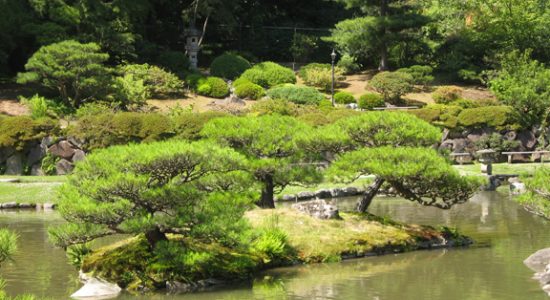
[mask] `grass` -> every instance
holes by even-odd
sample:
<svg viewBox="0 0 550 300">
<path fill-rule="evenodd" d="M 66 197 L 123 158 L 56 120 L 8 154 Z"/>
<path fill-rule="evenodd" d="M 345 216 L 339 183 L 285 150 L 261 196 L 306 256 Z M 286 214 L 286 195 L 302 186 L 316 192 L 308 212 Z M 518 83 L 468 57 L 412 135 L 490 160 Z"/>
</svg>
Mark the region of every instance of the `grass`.
<svg viewBox="0 0 550 300">
<path fill-rule="evenodd" d="M 13 178 L 21 180 L 17 183 L 0 182 L 0 203 L 12 202 L 23 203 L 57 203 L 56 191 L 57 187 L 65 181 L 65 176 L 0 176 L 0 179 L 9 179 Z"/>
<path fill-rule="evenodd" d="M 300 192 L 307 191 L 313 192 L 322 189 L 342 188 L 347 187 L 353 187 L 362 188 L 368 185 L 372 182 L 372 178 L 368 177 L 359 179 L 352 183 L 344 183 L 324 182 L 314 186 L 288 186 L 278 195 L 283 195 L 296 194 Z"/>
<path fill-rule="evenodd" d="M 528 175 L 532 175 L 537 168 L 544 167 L 550 167 L 550 163 L 540 164 L 542 163 L 517 163 L 513 164 L 503 163 L 493 164 L 493 174 L 509 174 Z M 466 175 L 477 175 L 479 176 L 483 175 L 480 170 L 480 165 L 477 163 L 473 164 L 461 165 L 455 165 L 454 167 L 459 170 L 461 174 Z"/>
</svg>

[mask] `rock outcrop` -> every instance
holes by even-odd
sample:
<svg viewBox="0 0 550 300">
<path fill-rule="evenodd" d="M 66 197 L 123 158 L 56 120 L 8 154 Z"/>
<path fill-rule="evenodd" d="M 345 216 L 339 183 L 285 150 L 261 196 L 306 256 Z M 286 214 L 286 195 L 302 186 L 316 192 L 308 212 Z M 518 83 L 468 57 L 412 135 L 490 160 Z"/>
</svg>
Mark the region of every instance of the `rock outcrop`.
<svg viewBox="0 0 550 300">
<path fill-rule="evenodd" d="M 324 200 L 320 200 L 315 200 L 304 202 L 299 203 L 292 205 L 292 208 L 316 218 L 321 219 L 340 219 L 338 208 L 334 205 Z"/>
<path fill-rule="evenodd" d="M 533 254 L 523 261 L 525 265 L 535 272 L 536 272 L 533 278 L 539 281 L 541 287 L 550 297 L 550 248 L 546 248 L 538 251 Z"/>
</svg>

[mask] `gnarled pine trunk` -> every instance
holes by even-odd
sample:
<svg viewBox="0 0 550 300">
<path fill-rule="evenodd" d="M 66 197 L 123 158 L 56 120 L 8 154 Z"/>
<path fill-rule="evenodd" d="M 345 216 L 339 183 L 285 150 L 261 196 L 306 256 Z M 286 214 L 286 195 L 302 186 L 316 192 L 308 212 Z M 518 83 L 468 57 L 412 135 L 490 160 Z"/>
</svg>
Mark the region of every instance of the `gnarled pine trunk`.
<svg viewBox="0 0 550 300">
<path fill-rule="evenodd" d="M 167 237 L 166 236 L 163 232 L 162 233 L 158 227 L 155 227 L 155 229 L 150 230 L 145 233 L 145 236 L 151 248 L 154 248 L 157 243 L 161 241 L 167 241 Z"/>
<path fill-rule="evenodd" d="M 385 180 L 379 177 L 375 177 L 374 181 L 366 190 L 357 204 L 356 209 L 357 212 L 361 212 L 362 213 L 366 212 L 368 208 L 372 202 L 373 198 L 375 197 L 383 183 L 385 182 Z"/>
<path fill-rule="evenodd" d="M 273 197 L 274 197 L 274 184 L 272 175 L 266 175 L 263 179 L 264 186 L 262 190 L 261 197 L 260 201 L 256 204 L 260 207 L 265 209 L 266 208 L 275 208 Z"/>
</svg>

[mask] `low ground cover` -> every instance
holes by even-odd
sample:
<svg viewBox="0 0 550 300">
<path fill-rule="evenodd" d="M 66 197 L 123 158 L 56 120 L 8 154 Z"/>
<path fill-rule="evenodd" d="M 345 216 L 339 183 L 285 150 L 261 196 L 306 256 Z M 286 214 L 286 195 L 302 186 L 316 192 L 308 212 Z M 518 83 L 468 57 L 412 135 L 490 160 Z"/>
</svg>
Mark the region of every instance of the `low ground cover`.
<svg viewBox="0 0 550 300">
<path fill-rule="evenodd" d="M 12 202 L 23 203 L 57 203 L 56 190 L 65 180 L 65 176 L 18 176 L 14 177 L 8 176 L 0 176 L 0 203 Z M 1 182 L 2 179 L 18 179 L 20 182 L 15 183 Z"/>
</svg>

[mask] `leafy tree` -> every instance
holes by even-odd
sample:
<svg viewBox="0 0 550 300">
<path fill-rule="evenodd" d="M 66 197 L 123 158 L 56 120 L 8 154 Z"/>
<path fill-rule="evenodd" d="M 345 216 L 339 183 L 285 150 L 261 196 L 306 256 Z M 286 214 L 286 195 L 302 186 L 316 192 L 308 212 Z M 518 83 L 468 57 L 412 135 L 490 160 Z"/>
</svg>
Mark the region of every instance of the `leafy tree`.
<svg viewBox="0 0 550 300">
<path fill-rule="evenodd" d="M 390 52 L 392 47 L 411 45 L 423 41 L 420 37 L 420 28 L 429 23 L 429 18 L 421 14 L 420 7 L 417 2 L 408 0 L 404 1 L 400 0 L 339 0 L 346 4 L 348 8 L 355 8 L 365 16 L 345 20 L 338 23 L 332 33 L 330 40 L 336 43 L 342 52 L 347 53 L 355 57 L 364 59 L 370 56 L 375 56 L 379 61 L 378 67 L 380 71 L 389 69 Z"/>
<path fill-rule="evenodd" d="M 104 53 L 100 52 L 100 47 L 95 43 L 84 44 L 74 41 L 65 41 L 40 48 L 29 60 L 25 67 L 27 72 L 18 74 L 18 83 L 28 83 L 37 82 L 49 88 L 57 90 L 63 102 L 73 108 L 77 108 L 84 102 L 99 96 L 106 91 L 105 86 L 110 79 L 109 69 L 104 66 L 104 62 L 108 59 L 108 55 Z"/>
<path fill-rule="evenodd" d="M 516 111 L 520 112 L 521 120 L 521 124 L 525 127 L 541 124 L 548 117 L 550 102 L 550 69 L 543 64 L 535 60 L 530 59 L 530 52 L 526 52 L 522 54 L 516 51 L 506 56 L 502 62 L 502 68 L 497 77 L 489 82 L 491 89 L 500 101 L 515 108 Z"/>
<path fill-rule="evenodd" d="M 104 236 L 119 234 L 139 235 L 143 234 L 152 248 L 159 242 L 167 239 L 166 234 L 230 243 L 234 232 L 243 226 L 241 217 L 250 206 L 252 196 L 247 192 L 246 175 L 236 170 L 242 169 L 245 161 L 243 156 L 230 149 L 204 142 L 190 143 L 182 141 L 172 141 L 155 143 L 113 147 L 93 153 L 83 162 L 78 165 L 74 173 L 62 187 L 60 191 L 59 212 L 69 223 L 49 229 L 50 237 L 55 244 L 64 248 L 76 244 L 82 244 Z"/>
<path fill-rule="evenodd" d="M 373 77 L 369 83 L 369 85 L 376 89 L 383 97 L 385 101 L 393 104 L 397 104 L 401 102 L 401 96 L 407 93 L 412 91 L 413 87 L 412 82 L 413 82 L 413 78 L 410 74 L 401 72 L 381 72 Z"/>
<path fill-rule="evenodd" d="M 373 148 L 362 149 L 344 154 L 333 163 L 328 172 L 340 179 L 346 178 L 353 180 L 365 175 L 376 175 L 375 181 L 367 190 L 358 204 L 356 210 L 364 213 L 368 208 L 381 185 L 386 181 L 401 196 L 411 201 L 415 201 L 424 206 L 433 206 L 443 209 L 450 209 L 453 205 L 466 202 L 478 188 L 478 180 L 463 177 L 449 164 L 445 158 L 439 155 L 435 150 L 431 149 L 412 147 L 398 147 L 385 146 Z"/>
<path fill-rule="evenodd" d="M 207 123 L 202 132 L 203 136 L 213 139 L 224 145 L 229 146 L 246 155 L 250 160 L 247 169 L 261 185 L 261 199 L 256 203 L 263 208 L 274 208 L 273 194 L 280 192 L 289 184 L 305 184 L 317 182 L 320 178 L 314 167 L 307 164 L 303 164 L 304 154 L 298 140 L 301 134 L 310 130 L 308 126 L 291 117 L 275 115 L 263 115 L 265 116 L 244 118 L 236 117 L 219 118 Z"/>
</svg>

